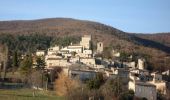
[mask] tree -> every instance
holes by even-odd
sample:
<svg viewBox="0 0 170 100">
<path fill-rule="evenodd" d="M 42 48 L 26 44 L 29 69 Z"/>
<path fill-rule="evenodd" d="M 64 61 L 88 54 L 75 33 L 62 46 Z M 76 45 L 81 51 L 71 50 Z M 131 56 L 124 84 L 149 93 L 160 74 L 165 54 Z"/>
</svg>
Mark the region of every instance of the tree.
<svg viewBox="0 0 170 100">
<path fill-rule="evenodd" d="M 41 84 L 43 88 L 44 78 L 44 74 L 45 62 L 43 58 L 43 56 L 39 57 L 37 57 L 36 60 L 36 67 L 37 71 L 40 71 L 41 73 Z"/>
<path fill-rule="evenodd" d="M 112 53 L 112 48 L 110 47 L 105 47 L 103 53 L 103 58 L 112 59 L 113 58 Z"/>
<path fill-rule="evenodd" d="M 2 62 L 3 68 L 3 74 L 2 79 L 4 80 L 6 76 L 7 67 L 8 65 L 9 53 L 8 46 L 6 45 L 3 46 L 2 56 L 3 62 L 2 60 L 3 64 Z"/>
<path fill-rule="evenodd" d="M 45 65 L 45 62 L 43 58 L 41 57 L 37 57 L 36 60 L 36 69 L 44 69 Z"/>
<path fill-rule="evenodd" d="M 130 55 L 129 54 L 125 52 L 121 52 L 120 55 L 119 60 L 123 62 L 128 60 L 128 58 Z"/>
<path fill-rule="evenodd" d="M 116 79 L 110 81 L 110 85 L 113 93 L 114 93 L 115 96 L 119 96 L 122 92 L 123 90 L 122 83 L 119 77 L 114 78 Z"/>
<path fill-rule="evenodd" d="M 119 100 L 135 100 L 133 99 L 134 97 L 134 91 L 133 90 L 129 90 L 125 92 L 121 94 L 120 93 Z"/>
<path fill-rule="evenodd" d="M 21 62 L 19 68 L 19 70 L 22 76 L 23 74 L 25 80 L 26 79 L 27 79 L 31 72 L 32 64 L 33 66 L 32 56 L 30 55 L 28 55 L 25 57 L 24 58 Z"/>
<path fill-rule="evenodd" d="M 123 85 L 121 79 L 120 81 L 119 77 L 115 77 L 117 78 L 110 78 L 101 86 L 100 91 L 101 91 L 103 95 L 106 100 L 118 100 L 118 99 L 120 96 L 121 94 L 123 97 L 122 93 L 123 95 L 125 91 L 126 93 L 126 88 L 124 87 L 127 87 Z"/>
<path fill-rule="evenodd" d="M 55 84 L 55 88 L 57 95 L 63 96 L 66 95 L 64 96 L 69 96 L 71 92 L 75 92 L 73 91 L 74 89 L 79 87 L 79 82 L 76 80 L 69 78 L 66 74 L 65 75 L 62 71 L 59 75 L 58 79 L 56 79 Z"/>
<path fill-rule="evenodd" d="M 87 87 L 91 90 L 92 89 L 99 89 L 101 85 L 102 85 L 104 81 L 102 73 L 97 73 L 97 74 L 94 78 L 90 79 L 87 83 Z"/>
<path fill-rule="evenodd" d="M 15 69 L 16 70 L 18 68 L 19 64 L 18 54 L 17 51 L 14 51 L 12 61 L 13 73 Z"/>
<path fill-rule="evenodd" d="M 37 88 L 40 88 L 42 85 L 42 80 L 41 79 L 42 75 L 41 71 L 37 70 L 32 70 L 32 72 L 30 76 L 31 77 L 29 81 L 29 83 L 33 86 Z"/>
</svg>

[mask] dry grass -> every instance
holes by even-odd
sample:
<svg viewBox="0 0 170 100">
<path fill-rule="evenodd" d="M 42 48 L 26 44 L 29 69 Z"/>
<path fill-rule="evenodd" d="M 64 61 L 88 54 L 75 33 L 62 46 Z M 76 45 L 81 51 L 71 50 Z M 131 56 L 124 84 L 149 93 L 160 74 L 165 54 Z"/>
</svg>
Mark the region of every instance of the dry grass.
<svg viewBox="0 0 170 100">
<path fill-rule="evenodd" d="M 35 96 L 33 96 L 33 90 L 29 89 L 24 89 L 8 90 L 0 89 L 0 100 L 62 100 L 65 98 L 57 96 L 52 92 L 46 91 L 37 91 L 35 92 Z"/>
</svg>

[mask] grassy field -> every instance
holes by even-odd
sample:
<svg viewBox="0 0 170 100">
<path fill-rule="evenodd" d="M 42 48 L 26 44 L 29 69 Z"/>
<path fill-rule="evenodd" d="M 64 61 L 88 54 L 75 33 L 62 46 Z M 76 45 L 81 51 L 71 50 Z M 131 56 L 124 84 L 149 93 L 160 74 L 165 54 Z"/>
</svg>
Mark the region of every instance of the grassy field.
<svg viewBox="0 0 170 100">
<path fill-rule="evenodd" d="M 56 96 L 55 93 L 50 91 L 51 92 L 47 91 L 35 91 L 35 96 L 33 96 L 33 90 L 29 89 L 17 89 L 13 90 L 9 89 L 11 90 L 5 89 L 0 89 L 0 100 L 64 100 L 64 98 L 62 97 Z"/>
</svg>

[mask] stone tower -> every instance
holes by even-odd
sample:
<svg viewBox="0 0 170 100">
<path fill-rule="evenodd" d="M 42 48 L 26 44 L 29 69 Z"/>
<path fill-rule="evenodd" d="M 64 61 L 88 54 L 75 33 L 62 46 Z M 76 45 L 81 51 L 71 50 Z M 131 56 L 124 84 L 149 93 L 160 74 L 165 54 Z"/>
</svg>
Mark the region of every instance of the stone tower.
<svg viewBox="0 0 170 100">
<path fill-rule="evenodd" d="M 82 45 L 84 49 L 85 50 L 89 50 L 91 47 L 91 35 L 84 35 L 82 38 L 81 42 L 80 40 L 80 45 Z"/>
<path fill-rule="evenodd" d="M 103 42 L 98 42 L 97 45 L 97 51 L 98 53 L 102 53 L 103 51 Z"/>
</svg>

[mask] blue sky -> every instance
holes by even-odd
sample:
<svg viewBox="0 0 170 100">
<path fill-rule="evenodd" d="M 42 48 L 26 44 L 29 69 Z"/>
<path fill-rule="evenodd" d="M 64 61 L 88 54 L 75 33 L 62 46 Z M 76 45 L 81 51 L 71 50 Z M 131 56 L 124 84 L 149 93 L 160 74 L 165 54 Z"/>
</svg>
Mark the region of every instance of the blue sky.
<svg viewBox="0 0 170 100">
<path fill-rule="evenodd" d="M 148 33 L 166 32 L 170 32 L 170 0 L 1 0 L 0 5 L 0 19 L 1 21 L 6 20 L 28 20 L 33 19 L 61 17 L 72 18 L 95 21 L 103 23 L 114 27 L 124 31 L 127 32 Z"/>
</svg>

